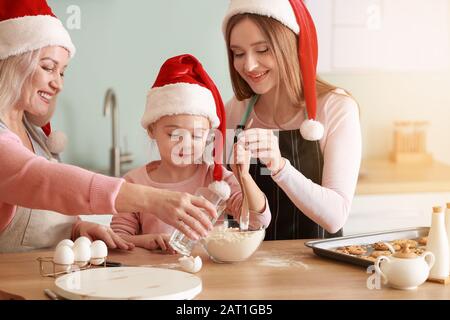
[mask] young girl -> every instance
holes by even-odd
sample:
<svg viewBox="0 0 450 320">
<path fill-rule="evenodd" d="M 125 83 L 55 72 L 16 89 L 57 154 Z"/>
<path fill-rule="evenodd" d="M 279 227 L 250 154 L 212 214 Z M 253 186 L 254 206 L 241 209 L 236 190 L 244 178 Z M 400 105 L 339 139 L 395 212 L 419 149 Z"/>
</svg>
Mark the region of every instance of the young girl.
<svg viewBox="0 0 450 320">
<path fill-rule="evenodd" d="M 249 168 L 253 178 L 268 198 L 274 221 L 266 231 L 266 240 L 309 238 L 321 238 L 339 236 L 348 216 L 356 186 L 361 157 L 361 136 L 358 107 L 356 102 L 343 90 L 328 84 L 316 77 L 317 51 L 317 38 L 313 21 L 302 0 L 262 0 L 256 1 L 232 0 L 223 22 L 223 27 L 229 60 L 229 68 L 235 96 L 227 106 L 227 124 L 230 129 L 253 121 L 253 126 L 240 137 L 241 141 L 245 141 L 254 158 L 258 158 L 258 163 Z"/>
<path fill-rule="evenodd" d="M 237 179 L 221 165 L 223 141 L 225 130 L 224 108 L 219 92 L 197 59 L 190 55 L 181 55 L 169 59 L 164 63 L 152 88 L 148 94 L 146 109 L 141 122 L 142 126 L 146 129 L 150 138 L 155 140 L 162 160 L 153 162 L 129 172 L 125 177 L 128 182 L 193 194 L 200 187 L 206 187 L 221 180 L 229 185 L 231 192 L 226 209 L 235 219 L 239 219 L 243 198 Z M 152 250 L 157 249 L 172 251 L 167 242 L 174 228 L 154 216 L 137 212 L 132 213 L 122 213 L 113 217 L 110 227 L 125 240 L 133 243 L 137 246 Z M 271 218 L 268 204 L 265 197 L 248 173 L 249 165 L 247 161 L 232 167 L 236 175 L 239 166 L 242 183 L 248 196 L 248 205 L 250 213 L 250 228 L 255 229 L 268 226 Z M 209 129 L 215 129 L 214 155 L 215 163 L 211 165 L 202 160 L 207 146 Z M 183 222 L 176 227 L 184 232 L 187 227 Z"/>
</svg>

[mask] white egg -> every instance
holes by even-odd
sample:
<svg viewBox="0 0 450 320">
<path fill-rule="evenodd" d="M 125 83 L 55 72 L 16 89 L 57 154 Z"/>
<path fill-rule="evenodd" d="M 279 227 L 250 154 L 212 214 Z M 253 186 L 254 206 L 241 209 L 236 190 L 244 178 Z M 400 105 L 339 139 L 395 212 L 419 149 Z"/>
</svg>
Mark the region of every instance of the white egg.
<svg viewBox="0 0 450 320">
<path fill-rule="evenodd" d="M 91 251 L 90 246 L 85 243 L 79 243 L 78 245 L 74 245 L 73 249 L 74 255 L 75 264 L 76 264 L 80 267 L 82 267 L 86 265 L 90 260 L 91 256 Z"/>
<path fill-rule="evenodd" d="M 70 265 L 74 263 L 74 253 L 70 247 L 62 245 L 57 247 L 54 254 L 53 261 L 55 264 L 66 265 Z"/>
<path fill-rule="evenodd" d="M 91 264 L 95 265 L 99 265 L 103 263 L 108 254 L 108 249 L 105 243 L 101 240 L 95 240 L 91 245 L 91 261 L 90 259 Z"/>
<path fill-rule="evenodd" d="M 195 258 L 191 256 L 187 257 L 188 256 L 184 256 L 178 259 L 178 262 L 179 260 L 181 266 L 184 271 L 192 273 L 195 273 L 201 270 L 202 266 L 202 261 L 200 257 L 199 256 L 195 257 Z"/>
<path fill-rule="evenodd" d="M 78 238 L 77 238 L 74 243 L 74 246 L 78 246 L 79 244 L 84 243 L 89 246 L 91 245 L 91 240 L 88 238 L 83 236 Z"/>
<path fill-rule="evenodd" d="M 65 240 L 61 240 L 57 245 L 56 248 L 58 248 L 60 246 L 67 246 L 71 248 L 74 246 L 74 242 L 72 240 L 68 239 L 63 239 Z"/>
</svg>

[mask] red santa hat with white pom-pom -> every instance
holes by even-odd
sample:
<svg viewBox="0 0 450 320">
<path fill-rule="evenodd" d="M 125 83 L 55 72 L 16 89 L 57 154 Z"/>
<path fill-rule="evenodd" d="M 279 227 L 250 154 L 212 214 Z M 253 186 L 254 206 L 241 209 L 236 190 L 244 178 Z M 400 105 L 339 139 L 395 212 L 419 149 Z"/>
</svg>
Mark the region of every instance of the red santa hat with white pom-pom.
<svg viewBox="0 0 450 320">
<path fill-rule="evenodd" d="M 47 140 L 46 144 L 51 153 L 55 154 L 59 154 L 60 153 L 64 150 L 67 143 L 67 137 L 64 132 L 60 131 L 52 131 L 51 126 L 49 121 L 42 129 L 47 136 Z"/>
<path fill-rule="evenodd" d="M 194 56 L 188 54 L 184 54 L 168 59 L 162 66 L 156 80 L 152 87 L 148 92 L 146 106 L 144 113 L 141 120 L 141 125 L 146 129 L 152 124 L 164 116 L 183 114 L 198 115 L 208 118 L 211 124 L 212 129 L 216 129 L 221 132 L 222 137 L 215 136 L 214 143 L 214 166 L 213 175 L 214 181 L 207 187 L 211 190 L 215 192 L 224 200 L 229 198 L 231 191 L 229 186 L 223 179 L 223 169 L 222 165 L 223 153 L 223 148 L 226 128 L 224 104 L 218 89 L 201 64 Z"/>
<path fill-rule="evenodd" d="M 279 21 L 298 35 L 299 41 L 298 47 L 299 53 L 299 60 L 303 83 L 303 89 L 308 117 L 301 125 L 300 130 L 304 139 L 314 141 L 319 140 L 323 137 L 324 129 L 322 124 L 316 120 L 317 107 L 316 84 L 316 71 L 318 55 L 318 46 L 315 26 L 311 16 L 302 0 L 231 0 L 229 7 L 223 22 L 223 33 L 225 34 L 229 19 L 235 15 L 248 13 L 266 16 Z"/>
<path fill-rule="evenodd" d="M 60 46 L 66 49 L 69 53 L 72 58 L 76 51 L 69 34 L 59 19 L 55 16 L 45 0 L 0 0 L 0 60 L 17 55 L 49 46 Z M 52 153 L 59 153 L 63 150 L 67 140 L 66 136 L 61 132 L 51 132 L 50 122 L 42 128 L 48 137 L 47 146 Z"/>
</svg>

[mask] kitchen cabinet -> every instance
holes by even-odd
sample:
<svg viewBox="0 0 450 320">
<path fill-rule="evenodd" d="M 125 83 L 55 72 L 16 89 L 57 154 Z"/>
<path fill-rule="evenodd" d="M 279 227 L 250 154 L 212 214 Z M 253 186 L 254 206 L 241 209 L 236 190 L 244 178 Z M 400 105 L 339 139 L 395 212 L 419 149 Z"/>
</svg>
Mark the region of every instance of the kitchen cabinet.
<svg viewBox="0 0 450 320">
<path fill-rule="evenodd" d="M 450 166 L 437 162 L 427 165 L 403 164 L 396 164 L 384 159 L 371 159 L 362 161 L 361 172 L 348 221 L 344 227 L 344 235 L 367 232 L 421 226 L 429 226 L 431 222 L 431 212 L 433 206 L 445 206 L 446 202 L 450 202 Z"/>
<path fill-rule="evenodd" d="M 441 70 L 449 67 L 449 58 L 450 48 L 448 31 L 449 15 L 449 6 L 447 0 L 435 0 L 431 1 L 415 0 L 397 0 L 393 1 L 371 0 L 306 0 L 316 25 L 319 43 L 319 59 L 318 68 L 319 72 L 358 72 L 371 70 L 384 71 Z M 429 48 L 440 48 L 435 50 Z"/>
</svg>

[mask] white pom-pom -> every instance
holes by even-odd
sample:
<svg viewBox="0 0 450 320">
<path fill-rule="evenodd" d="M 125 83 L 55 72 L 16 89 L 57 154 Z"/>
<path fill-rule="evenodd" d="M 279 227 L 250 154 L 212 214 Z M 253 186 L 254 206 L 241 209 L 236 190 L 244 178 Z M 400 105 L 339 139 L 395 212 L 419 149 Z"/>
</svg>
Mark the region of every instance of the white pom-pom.
<svg viewBox="0 0 450 320">
<path fill-rule="evenodd" d="M 320 122 L 310 119 L 304 120 L 300 127 L 300 131 L 303 138 L 310 141 L 315 141 L 320 140 L 323 136 L 324 132 L 324 128 L 323 126 Z"/>
<path fill-rule="evenodd" d="M 49 136 L 47 140 L 47 147 L 49 148 L 50 152 L 54 154 L 58 154 L 62 152 L 64 150 L 67 143 L 67 138 L 65 134 L 63 132 L 59 131 L 53 131 Z"/>
<path fill-rule="evenodd" d="M 215 181 L 210 184 L 209 183 L 208 189 L 209 189 L 219 195 L 223 200 L 227 200 L 230 196 L 231 192 L 231 189 L 229 185 L 224 181 Z"/>
</svg>

